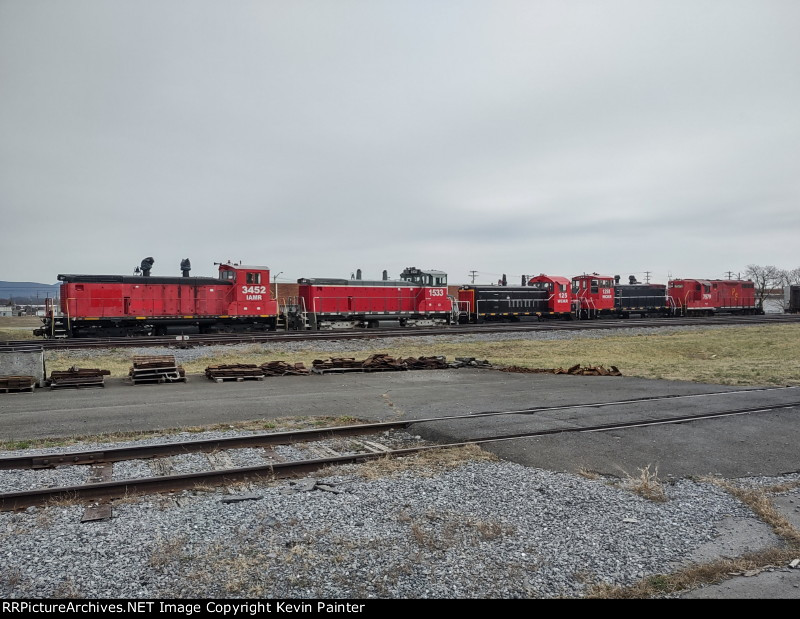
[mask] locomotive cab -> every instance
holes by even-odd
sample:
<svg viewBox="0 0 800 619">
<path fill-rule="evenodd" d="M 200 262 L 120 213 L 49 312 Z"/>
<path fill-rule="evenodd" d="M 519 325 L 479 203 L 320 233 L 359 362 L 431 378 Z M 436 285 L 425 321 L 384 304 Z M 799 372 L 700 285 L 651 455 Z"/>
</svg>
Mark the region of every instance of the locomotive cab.
<svg viewBox="0 0 800 619">
<path fill-rule="evenodd" d="M 572 290 L 580 318 L 596 318 L 604 314 L 613 313 L 615 304 L 614 293 L 615 277 L 593 273 L 572 277 Z"/>
<path fill-rule="evenodd" d="M 275 317 L 278 313 L 278 302 L 272 298 L 272 293 L 270 289 L 270 271 L 268 267 L 229 263 L 219 264 L 219 279 L 232 285 L 232 289 L 227 310 L 228 315 L 232 317 L 244 316 L 249 317 L 257 316 L 263 318 Z"/>
<path fill-rule="evenodd" d="M 557 317 L 571 318 L 571 314 L 573 299 L 570 289 L 569 280 L 563 277 L 541 274 L 529 279 L 527 285 L 538 289 L 545 290 L 548 294 L 548 314 Z"/>
<path fill-rule="evenodd" d="M 432 270 L 425 271 L 414 267 L 408 267 L 401 273 L 400 278 L 405 281 L 408 281 L 423 286 L 437 286 L 447 287 L 447 274 L 442 271 Z"/>
</svg>

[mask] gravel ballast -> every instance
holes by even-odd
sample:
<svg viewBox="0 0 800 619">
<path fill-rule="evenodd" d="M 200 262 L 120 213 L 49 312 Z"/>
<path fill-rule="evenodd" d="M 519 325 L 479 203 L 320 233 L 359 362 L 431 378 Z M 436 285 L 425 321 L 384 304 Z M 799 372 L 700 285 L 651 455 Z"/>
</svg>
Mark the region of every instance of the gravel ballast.
<svg viewBox="0 0 800 619">
<path fill-rule="evenodd" d="M 0 593 L 4 598 L 187 598 L 529 598 L 582 597 L 593 584 L 630 585 L 647 576 L 672 571 L 688 562 L 694 550 L 715 538 L 717 524 L 727 517 L 756 520 L 749 508 L 715 485 L 706 481 L 674 480 L 664 485 L 668 500 L 656 503 L 634 493 L 618 480 L 555 473 L 505 462 L 464 460 L 449 468 L 418 466 L 372 479 L 364 476 L 374 464 L 344 466 L 310 480 L 265 482 L 220 489 L 125 499 L 114 503 L 112 520 L 82 523 L 83 505 L 56 505 L 1 514 L 3 572 Z M 30 472 L 3 471 L 1 491 L 11 491 L 29 482 Z M 79 474 L 71 467 L 47 472 L 46 485 L 74 484 Z M 258 450 L 243 450 L 237 464 L 246 464 L 249 455 L 259 459 Z"/>
</svg>

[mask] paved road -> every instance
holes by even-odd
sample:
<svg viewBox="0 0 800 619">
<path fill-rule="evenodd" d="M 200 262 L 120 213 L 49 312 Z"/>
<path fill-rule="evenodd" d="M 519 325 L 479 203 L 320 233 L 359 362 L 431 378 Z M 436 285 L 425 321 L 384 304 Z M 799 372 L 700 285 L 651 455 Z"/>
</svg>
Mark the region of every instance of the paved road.
<svg viewBox="0 0 800 619">
<path fill-rule="evenodd" d="M 578 427 L 644 417 L 651 418 L 782 404 L 789 408 L 725 418 L 602 432 L 559 435 L 486 444 L 486 448 L 502 457 L 529 466 L 571 472 L 590 470 L 606 475 L 635 474 L 645 466 L 658 467 L 659 477 L 715 474 L 730 478 L 749 476 L 775 476 L 800 470 L 800 389 L 762 390 L 632 378 L 503 373 L 493 370 L 463 369 L 455 370 L 286 377 L 239 383 L 214 383 L 201 376 L 190 376 L 186 383 L 132 386 L 121 379 L 109 379 L 106 388 L 54 391 L 40 389 L 31 394 L 0 394 L 0 441 L 149 430 L 295 416 L 352 416 L 367 420 L 423 419 L 431 417 L 548 406 L 574 406 L 556 411 L 414 424 L 412 430 L 427 438 L 447 442 L 557 426 Z M 800 569 L 731 581 L 694 592 L 686 597 L 800 597 Z M 705 550 L 708 556 L 730 556 L 775 543 L 770 530 L 740 530 L 733 525 L 716 546 Z M 685 396 L 604 407 L 573 407 L 581 405 L 669 395 Z M 788 517 L 797 517 L 800 491 L 780 507 Z M 718 391 L 730 392 L 724 395 L 706 395 Z"/>
</svg>

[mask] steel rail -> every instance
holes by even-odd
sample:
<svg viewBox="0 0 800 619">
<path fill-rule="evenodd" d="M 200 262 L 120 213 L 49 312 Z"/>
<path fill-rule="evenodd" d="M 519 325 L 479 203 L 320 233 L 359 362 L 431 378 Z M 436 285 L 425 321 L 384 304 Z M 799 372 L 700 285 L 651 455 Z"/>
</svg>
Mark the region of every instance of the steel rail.
<svg viewBox="0 0 800 619">
<path fill-rule="evenodd" d="M 380 458 L 397 457 L 438 449 L 447 449 L 496 442 L 561 434 L 599 432 L 632 428 L 690 422 L 732 416 L 757 413 L 797 407 L 800 403 L 777 405 L 655 419 L 597 425 L 578 428 L 559 428 L 478 438 L 452 443 L 414 447 L 377 453 L 366 453 L 221 470 L 208 471 L 178 475 L 112 481 L 0 494 L 0 511 L 8 511 L 44 505 L 51 501 L 70 500 L 111 500 L 130 496 L 190 489 L 200 486 L 215 485 L 261 478 L 274 479 L 291 477 L 316 471 L 326 467 L 352 463 L 361 463 Z"/>
<path fill-rule="evenodd" d="M 596 408 L 667 400 L 697 398 L 772 391 L 790 391 L 800 389 L 800 387 L 768 387 L 708 392 L 693 394 L 672 394 L 660 396 L 645 396 L 613 401 L 545 406 L 503 411 L 488 411 L 458 415 L 451 415 L 394 421 L 258 434 L 246 436 L 175 442 L 152 445 L 121 447 L 101 450 L 79 451 L 50 454 L 0 457 L 0 470 L 53 468 L 58 466 L 81 465 L 163 457 L 200 452 L 207 453 L 221 450 L 254 447 L 265 447 L 314 441 L 339 437 L 365 435 L 393 429 L 404 429 L 416 424 L 473 419 L 498 416 L 525 415 L 562 410 Z"/>
<path fill-rule="evenodd" d="M 681 317 L 654 319 L 631 318 L 610 320 L 536 321 L 516 323 L 465 325 L 442 328 L 384 328 L 337 332 L 322 331 L 280 332 L 204 335 L 190 335 L 184 340 L 162 336 L 106 338 L 72 338 L 53 340 L 20 340 L 0 342 L 0 346 L 15 346 L 37 344 L 48 350 L 169 346 L 178 348 L 210 345 L 321 340 L 371 339 L 389 337 L 407 337 L 431 335 L 460 335 L 490 333 L 591 330 L 685 326 L 780 324 L 790 324 L 800 322 L 800 315 L 770 314 L 757 316 L 724 316 L 689 318 Z"/>
</svg>

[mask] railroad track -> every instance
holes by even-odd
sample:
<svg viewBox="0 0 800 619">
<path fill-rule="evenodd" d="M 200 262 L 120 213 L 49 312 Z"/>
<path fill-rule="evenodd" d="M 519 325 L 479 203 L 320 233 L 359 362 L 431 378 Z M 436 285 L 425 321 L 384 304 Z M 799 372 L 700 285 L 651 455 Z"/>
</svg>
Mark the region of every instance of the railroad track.
<svg viewBox="0 0 800 619">
<path fill-rule="evenodd" d="M 86 483 L 0 493 L 0 511 L 9 511 L 66 500 L 92 502 L 83 516 L 84 521 L 109 518 L 111 514 L 111 501 L 128 496 L 180 491 L 193 488 L 224 485 L 237 482 L 296 477 L 331 466 L 365 462 L 379 458 L 406 456 L 436 449 L 445 449 L 558 434 L 598 432 L 659 425 L 691 422 L 800 407 L 800 400 L 776 405 L 726 409 L 695 414 L 632 418 L 616 423 L 576 426 L 574 420 L 541 430 L 485 435 L 445 444 L 425 442 L 404 432 L 411 426 L 440 421 L 466 421 L 486 417 L 526 415 L 572 409 L 599 408 L 665 400 L 708 398 L 746 393 L 776 391 L 795 393 L 800 387 L 770 387 L 686 395 L 654 396 L 606 402 L 539 407 L 509 411 L 493 411 L 469 414 L 272 433 L 85 451 L 70 451 L 41 455 L 0 457 L 0 471 L 38 470 L 89 464 L 91 471 Z M 205 470 L 181 472 L 166 459 L 191 455 L 205 454 Z M 157 474 L 114 480 L 113 464 L 126 461 L 138 462 L 140 468 Z M 258 454 L 248 454 L 248 458 L 261 460 L 257 465 L 236 466 L 231 453 L 244 448 L 260 450 Z M 295 446 L 305 443 L 306 449 L 289 457 L 277 451 L 278 447 Z"/>
<path fill-rule="evenodd" d="M 149 346 L 188 347 L 226 344 L 361 339 L 395 337 L 480 334 L 520 332 L 594 330 L 654 327 L 782 324 L 792 324 L 800 322 L 800 315 L 786 314 L 766 314 L 759 316 L 719 316 L 699 318 L 632 318 L 626 319 L 559 321 L 552 320 L 538 321 L 521 321 L 517 323 L 488 323 L 437 328 L 384 328 L 349 331 L 320 331 L 288 332 L 282 331 L 255 333 L 118 338 L 87 338 L 48 340 L 16 340 L 0 342 L 0 347 L 23 347 L 39 345 L 46 350 L 95 348 L 145 347 Z"/>
</svg>

